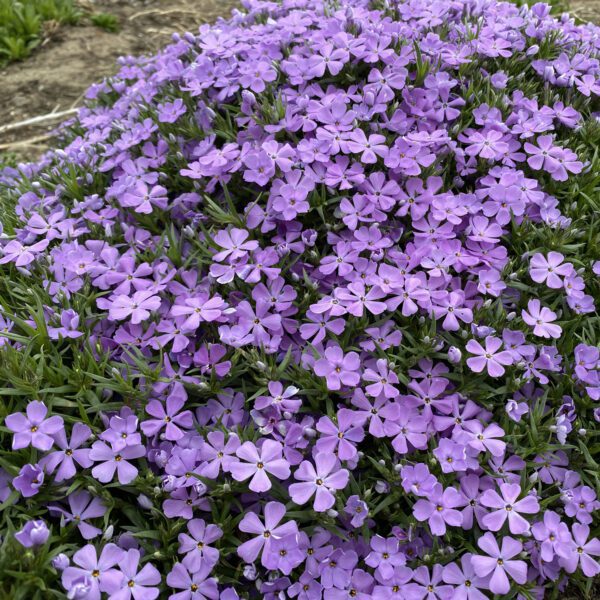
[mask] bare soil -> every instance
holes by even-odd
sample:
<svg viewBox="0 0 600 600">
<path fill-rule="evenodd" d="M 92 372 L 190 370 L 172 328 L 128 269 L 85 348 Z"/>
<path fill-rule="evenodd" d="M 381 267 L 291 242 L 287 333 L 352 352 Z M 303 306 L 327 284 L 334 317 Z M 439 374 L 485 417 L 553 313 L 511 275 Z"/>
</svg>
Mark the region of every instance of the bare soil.
<svg viewBox="0 0 600 600">
<path fill-rule="evenodd" d="M 569 13 L 577 17 L 583 21 L 590 21 L 600 25 L 600 0 L 572 0 L 569 10 Z"/>
<path fill-rule="evenodd" d="M 85 14 L 104 12 L 118 16 L 120 29 L 117 33 L 111 33 L 94 26 L 85 18 L 78 27 L 49 27 L 47 37 L 33 55 L 23 62 L 12 63 L 0 71 L 0 127 L 53 112 L 64 111 L 79 105 L 85 91 L 90 84 L 117 71 L 116 58 L 126 55 L 150 54 L 169 43 L 174 32 L 196 31 L 199 25 L 230 15 L 232 8 L 240 5 L 236 0 L 81 0 L 79 4 Z M 47 137 L 49 131 L 60 123 L 59 119 L 32 126 L 21 127 L 0 133 L 0 152 L 13 152 L 19 157 L 32 159 L 41 154 L 52 142 Z"/>
</svg>

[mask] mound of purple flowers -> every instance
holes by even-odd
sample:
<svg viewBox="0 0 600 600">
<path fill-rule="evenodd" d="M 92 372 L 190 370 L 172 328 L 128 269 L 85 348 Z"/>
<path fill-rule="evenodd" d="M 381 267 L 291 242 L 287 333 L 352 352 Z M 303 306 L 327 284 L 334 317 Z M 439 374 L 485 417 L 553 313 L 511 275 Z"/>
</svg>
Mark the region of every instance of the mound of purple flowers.
<svg viewBox="0 0 600 600">
<path fill-rule="evenodd" d="M 600 570 L 597 525 L 600 447 L 600 321 L 595 302 L 600 298 L 600 123 L 600 28 L 553 17 L 544 3 L 528 8 L 487 0 L 246 1 L 246 12 L 181 37 L 154 58 L 122 59 L 119 75 L 91 88 L 77 119 L 63 127 L 61 146 L 36 163 L 1 173 L 0 428 L 0 596 L 8 598 L 227 600 L 259 598 L 312 600 L 540 598 L 572 585 L 589 594 Z"/>
</svg>

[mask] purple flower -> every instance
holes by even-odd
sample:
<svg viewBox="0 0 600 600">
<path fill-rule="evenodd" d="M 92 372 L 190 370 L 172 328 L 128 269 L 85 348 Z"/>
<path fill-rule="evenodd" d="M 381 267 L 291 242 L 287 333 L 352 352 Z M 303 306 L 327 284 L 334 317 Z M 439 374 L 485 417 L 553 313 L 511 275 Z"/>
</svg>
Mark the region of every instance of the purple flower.
<svg viewBox="0 0 600 600">
<path fill-rule="evenodd" d="M 161 583 L 161 577 L 159 571 L 151 563 L 147 563 L 139 570 L 140 554 L 139 550 L 133 548 L 126 551 L 125 556 L 119 562 L 119 567 L 122 573 L 122 577 L 120 587 L 117 591 L 111 593 L 110 600 L 145 600 L 155 600 L 159 594 L 159 589 L 155 586 Z"/>
<path fill-rule="evenodd" d="M 321 567 L 321 583 L 326 590 L 331 590 L 332 588 L 345 589 L 350 584 L 352 571 L 357 566 L 358 559 L 357 553 L 352 550 L 345 551 L 341 548 L 337 548 L 329 555 L 329 560 L 324 562 Z"/>
<path fill-rule="evenodd" d="M 129 484 L 137 477 L 138 469 L 128 461 L 134 459 L 144 456 L 146 452 L 142 445 L 128 446 L 118 449 L 101 441 L 97 441 L 92 446 L 89 457 L 92 461 L 102 463 L 95 466 L 92 470 L 92 476 L 102 483 L 107 483 L 113 480 L 116 470 L 118 481 L 123 485 Z"/>
<path fill-rule="evenodd" d="M 530 525 L 528 521 L 520 515 L 521 513 L 530 514 L 536 514 L 540 509 L 537 499 L 531 495 L 527 495 L 520 500 L 517 500 L 521 492 L 521 487 L 517 484 L 501 483 L 499 487 L 501 496 L 494 490 L 490 489 L 484 491 L 481 497 L 481 504 L 489 508 L 498 509 L 491 512 L 482 519 L 483 525 L 492 531 L 499 531 L 507 519 L 510 531 L 514 534 L 522 534 L 529 531 Z"/>
<path fill-rule="evenodd" d="M 600 572 L 600 564 L 592 557 L 596 556 L 600 556 L 600 540 L 596 538 L 589 539 L 590 529 L 588 525 L 576 523 L 572 525 L 573 544 L 562 549 L 568 553 L 566 557 L 560 556 L 560 562 L 563 563 L 566 571 L 572 574 L 579 566 L 586 577 L 596 577 Z"/>
<path fill-rule="evenodd" d="M 227 307 L 227 305 L 220 296 L 216 295 L 210 298 L 208 294 L 203 294 L 197 297 L 180 299 L 180 303 L 173 305 L 170 311 L 171 315 L 177 317 L 185 317 L 185 319 L 178 319 L 179 327 L 182 332 L 187 333 L 196 331 L 199 327 L 201 322 L 211 322 L 219 319 Z"/>
<path fill-rule="evenodd" d="M 244 481 L 250 478 L 249 488 L 256 492 L 264 492 L 270 489 L 272 485 L 267 473 L 279 479 L 287 479 L 290 475 L 289 463 L 282 456 L 283 447 L 281 443 L 266 439 L 259 450 L 254 443 L 248 441 L 243 443 L 236 451 L 236 455 L 242 461 L 230 463 L 229 469 L 234 479 L 238 481 Z"/>
<path fill-rule="evenodd" d="M 204 563 L 212 567 L 219 561 L 219 551 L 209 545 L 223 536 L 222 530 L 214 524 L 206 524 L 203 519 L 193 519 L 188 522 L 187 526 L 189 534 L 183 533 L 179 534 L 178 538 L 179 544 L 178 553 L 186 555 L 182 561 L 182 563 L 190 573 L 194 573 L 198 571 Z"/>
<path fill-rule="evenodd" d="M 385 137 L 381 135 L 373 134 L 367 137 L 363 130 L 357 128 L 348 136 L 347 146 L 348 150 L 353 153 L 361 153 L 361 162 L 364 164 L 373 164 L 377 162 L 377 157 L 385 159 L 389 152 Z"/>
<path fill-rule="evenodd" d="M 366 564 L 376 569 L 384 579 L 388 579 L 392 577 L 394 572 L 394 568 L 398 566 L 403 566 L 406 562 L 406 558 L 399 550 L 399 542 L 395 537 L 385 538 L 379 535 L 375 535 L 370 541 L 371 552 L 366 556 L 365 561 Z"/>
<path fill-rule="evenodd" d="M 508 575 L 517 583 L 523 585 L 527 580 L 527 564 L 522 560 L 513 560 L 523 549 L 522 543 L 510 537 L 502 537 L 502 545 L 500 550 L 497 542 L 492 533 L 488 532 L 478 539 L 478 546 L 490 556 L 475 555 L 471 557 L 471 563 L 477 576 L 484 577 L 492 574 L 488 584 L 490 590 L 495 594 L 507 594 L 511 589 Z"/>
<path fill-rule="evenodd" d="M 355 528 L 361 527 L 367 518 L 369 510 L 367 503 L 360 499 L 359 495 L 350 495 L 343 511 L 352 517 L 350 524 Z"/>
<path fill-rule="evenodd" d="M 419 521 L 427 521 L 432 534 L 436 536 L 440 536 L 446 534 L 446 525 L 459 526 L 462 524 L 462 515 L 456 508 L 461 506 L 462 500 L 460 495 L 457 490 L 451 487 L 444 489 L 441 484 L 436 484 L 432 492 L 427 499 L 419 499 L 413 507 L 413 516 Z"/>
<path fill-rule="evenodd" d="M 216 479 L 221 469 L 225 472 L 229 472 L 231 464 L 237 461 L 235 453 L 241 444 L 239 438 L 231 432 L 226 442 L 225 435 L 222 431 L 211 431 L 207 436 L 207 442 L 201 445 L 199 457 L 204 461 L 201 468 L 201 475 L 210 479 Z"/>
<path fill-rule="evenodd" d="M 485 339 L 485 348 L 483 348 L 479 342 L 475 340 L 469 340 L 466 346 L 466 350 L 477 357 L 467 359 L 467 364 L 472 371 L 478 373 L 486 369 L 488 373 L 491 377 L 501 377 L 505 372 L 504 365 L 509 365 L 513 363 L 513 359 L 508 351 L 500 351 L 503 342 L 498 338 L 488 335 Z"/>
<path fill-rule="evenodd" d="M 81 535 L 84 539 L 89 540 L 101 534 L 102 530 L 89 524 L 86 520 L 101 517 L 106 513 L 107 509 L 105 505 L 100 498 L 91 496 L 91 494 L 83 490 L 78 490 L 68 495 L 68 500 L 70 512 L 64 509 L 59 505 L 49 505 L 49 509 L 51 513 L 59 513 L 64 521 L 64 523 L 72 522 L 76 524 Z"/>
<path fill-rule="evenodd" d="M 170 588 L 180 589 L 184 591 L 175 593 L 170 596 L 170 600 L 217 600 L 219 597 L 219 593 L 216 580 L 209 576 L 211 572 L 211 566 L 204 564 L 199 570 L 194 573 L 190 573 L 182 563 L 176 563 L 173 568 L 167 575 L 166 582 Z"/>
<path fill-rule="evenodd" d="M 5 264 L 10 262 L 14 262 L 16 267 L 24 267 L 32 263 L 36 258 L 36 253 L 42 252 L 48 246 L 50 239 L 46 239 L 29 246 L 22 245 L 18 240 L 12 240 L 9 242 L 0 250 L 3 254 L 2 258 L 0 258 L 0 264 Z"/>
<path fill-rule="evenodd" d="M 327 385 L 328 389 L 334 391 L 340 389 L 342 385 L 349 386 L 356 386 L 360 381 L 360 377 L 357 371 L 360 366 L 360 360 L 356 352 L 350 352 L 345 355 L 339 346 L 330 346 L 325 351 L 323 357 L 317 360 L 314 366 L 315 374 L 322 377 L 326 377 Z"/>
<path fill-rule="evenodd" d="M 27 498 L 36 495 L 44 482 L 44 472 L 38 464 L 26 464 L 21 468 L 18 476 L 13 479 L 13 486 L 20 492 L 22 496 Z"/>
<path fill-rule="evenodd" d="M 536 141 L 538 146 L 525 142 L 524 147 L 525 151 L 530 155 L 527 161 L 530 167 L 535 170 L 543 169 L 551 174 L 552 178 L 558 181 L 567 181 L 569 172 L 576 174 L 581 173 L 584 164 L 577 160 L 577 155 L 569 149 L 564 149 L 554 145 L 553 136 L 549 135 L 538 136 Z"/>
<path fill-rule="evenodd" d="M 357 424 L 354 411 L 346 409 L 340 409 L 337 415 L 337 425 L 328 417 L 321 417 L 317 423 L 316 428 L 321 435 L 318 439 L 316 445 L 317 452 L 331 453 L 335 453 L 340 460 L 345 461 L 353 459 L 357 455 L 357 450 L 355 444 L 363 440 L 365 434 L 362 426 Z"/>
<path fill-rule="evenodd" d="M 109 442 L 114 449 L 120 449 L 131 446 L 136 446 L 141 444 L 141 434 L 137 432 L 138 424 L 138 418 L 133 414 L 127 414 L 123 413 L 123 416 L 115 415 L 110 418 L 109 422 L 109 426 L 99 437 L 104 441 Z"/>
<path fill-rule="evenodd" d="M 464 434 L 458 436 L 464 439 L 468 446 L 477 452 L 482 452 L 489 451 L 495 457 L 502 456 L 506 448 L 506 443 L 498 438 L 503 438 L 505 434 L 504 430 L 494 423 L 485 427 L 478 421 L 474 420 L 464 424 Z"/>
<path fill-rule="evenodd" d="M 70 339 L 75 339 L 84 335 L 83 332 L 78 331 L 77 328 L 79 325 L 80 316 L 73 310 L 69 309 L 62 312 L 60 318 L 61 327 L 47 327 L 49 337 L 54 340 L 57 340 L 61 338 Z"/>
<path fill-rule="evenodd" d="M 102 298 L 97 301 L 98 307 L 109 312 L 109 318 L 112 320 L 123 320 L 129 318 L 132 324 L 138 324 L 146 320 L 150 317 L 151 312 L 158 310 L 161 304 L 160 298 L 151 290 L 135 292 L 131 297 L 125 294 L 121 294 L 111 299 L 106 299 Z"/>
<path fill-rule="evenodd" d="M 431 572 L 427 566 L 421 566 L 416 568 L 412 575 L 413 582 L 405 586 L 405 590 L 409 598 L 415 598 L 431 600 L 441 600 L 452 597 L 453 589 L 451 585 L 444 585 L 443 578 L 443 569 L 441 565 L 435 564 Z"/>
<path fill-rule="evenodd" d="M 166 409 L 160 401 L 156 400 L 151 400 L 146 407 L 146 412 L 156 418 L 141 422 L 141 428 L 144 434 L 149 437 L 157 434 L 165 427 L 164 438 L 173 442 L 181 439 L 185 435 L 181 428 L 186 429 L 190 429 L 193 425 L 193 414 L 188 410 L 180 412 L 186 401 L 187 396 L 172 394 L 166 399 Z"/>
<path fill-rule="evenodd" d="M 14 433 L 13 437 L 12 446 L 13 450 L 25 448 L 31 444 L 33 447 L 43 451 L 49 450 L 52 446 L 54 442 L 52 436 L 64 428 L 63 418 L 57 415 L 46 418 L 48 410 L 45 404 L 40 401 L 32 401 L 27 404 L 26 414 L 20 413 L 12 413 L 5 418 L 5 426 Z"/>
<path fill-rule="evenodd" d="M 430 473 L 429 468 L 424 463 L 418 463 L 413 466 L 409 465 L 402 467 L 400 472 L 402 479 L 402 486 L 406 493 L 412 493 L 418 496 L 428 497 L 433 493 L 435 485 L 438 483 L 436 477 Z"/>
<path fill-rule="evenodd" d="M 571 558 L 572 554 L 573 539 L 566 523 L 562 522 L 559 515 L 555 511 L 548 510 L 544 512 L 543 521 L 536 522 L 530 529 L 534 537 L 540 544 L 540 554 L 543 561 L 552 562 L 556 554 L 562 558 L 567 559 Z"/>
<path fill-rule="evenodd" d="M 453 595 L 457 598 L 463 598 L 466 600 L 486 600 L 487 596 L 479 590 L 487 588 L 485 579 L 477 576 L 471 561 L 473 554 L 467 553 L 462 555 L 460 564 L 453 562 L 446 565 L 443 570 L 443 582 L 454 585 Z"/>
<path fill-rule="evenodd" d="M 262 410 L 269 406 L 275 406 L 278 410 L 296 413 L 303 403 L 300 399 L 295 398 L 299 390 L 296 386 L 288 386 L 284 389 L 282 382 L 270 381 L 267 387 L 271 396 L 259 396 L 255 402 L 255 409 Z"/>
<path fill-rule="evenodd" d="M 50 532 L 46 524 L 43 520 L 29 520 L 22 529 L 14 534 L 15 539 L 24 547 L 28 548 L 45 544 L 50 534 Z"/>
<path fill-rule="evenodd" d="M 464 134 L 459 135 L 459 139 L 465 143 L 469 144 L 465 150 L 468 155 L 473 156 L 477 155 L 485 159 L 499 159 L 508 149 L 507 143 L 503 141 L 503 136 L 501 132 L 493 129 L 481 132 L 470 129 Z"/>
<path fill-rule="evenodd" d="M 264 508 L 264 523 L 260 521 L 259 517 L 253 512 L 246 513 L 238 526 L 241 531 L 255 535 L 255 537 L 241 544 L 237 549 L 237 553 L 245 562 L 250 563 L 255 562 L 262 550 L 263 558 L 272 551 L 271 547 L 273 539 L 285 538 L 287 536 L 298 533 L 298 528 L 295 521 L 288 521 L 279 525 L 286 512 L 285 506 L 278 502 L 268 502 Z"/>
<path fill-rule="evenodd" d="M 529 325 L 533 327 L 533 334 L 545 338 L 559 338 L 562 332 L 562 327 L 553 324 L 558 315 L 546 307 L 542 307 L 539 300 L 535 299 L 529 301 L 527 311 L 523 310 L 522 315 L 523 320 Z"/>
<path fill-rule="evenodd" d="M 427 444 L 427 433 L 428 419 L 420 414 L 414 409 L 403 408 L 399 402 L 393 402 L 383 407 L 379 413 L 385 420 L 384 425 L 384 429 L 386 436 L 393 437 L 392 444 L 393 448 L 400 454 L 407 454 L 409 451 L 409 446 L 420 449 L 426 448 Z"/>
<path fill-rule="evenodd" d="M 363 376 L 363 380 L 367 382 L 373 382 L 364 389 L 369 396 L 377 397 L 382 394 L 387 398 L 394 398 L 398 396 L 399 392 L 395 386 L 399 381 L 397 375 L 389 369 L 386 359 L 378 359 L 376 363 L 377 371 L 370 368 L 365 369 Z"/>
<path fill-rule="evenodd" d="M 73 554 L 73 563 L 77 566 L 69 566 L 63 571 L 61 579 L 63 587 L 68 591 L 85 581 L 90 588 L 87 597 L 91 600 L 100 600 L 101 592 L 110 594 L 115 593 L 119 588 L 124 575 L 114 567 L 122 562 L 126 556 L 125 552 L 114 544 L 106 544 L 98 558 L 95 547 L 88 544 Z"/>
<path fill-rule="evenodd" d="M 286 536 L 272 538 L 268 551 L 264 549 L 261 563 L 268 569 L 274 571 L 280 570 L 284 575 L 288 575 L 305 560 L 305 554 L 299 546 L 297 542 L 298 534 L 293 533 Z"/>
<path fill-rule="evenodd" d="M 335 501 L 334 491 L 344 489 L 348 483 L 350 473 L 345 469 L 340 469 L 338 459 L 334 454 L 320 453 L 314 457 L 314 464 L 309 461 L 303 461 L 294 474 L 295 479 L 303 482 L 290 485 L 289 492 L 292 500 L 299 505 L 305 504 L 314 495 L 315 497 L 313 507 L 315 511 L 320 512 L 326 511 L 334 505 Z"/>
<path fill-rule="evenodd" d="M 254 92 L 259 93 L 264 91 L 266 87 L 264 82 L 273 82 L 277 77 L 277 73 L 269 62 L 262 60 L 256 61 L 252 60 L 242 64 L 240 68 L 241 72 L 240 83 L 243 87 L 249 88 Z"/>
<path fill-rule="evenodd" d="M 51 474 L 55 472 L 54 478 L 57 483 L 74 477 L 77 471 L 76 463 L 84 468 L 88 468 L 92 466 L 93 462 L 89 457 L 90 449 L 80 447 L 91 437 L 91 429 L 83 423 L 78 422 L 73 425 L 70 441 L 67 440 L 66 433 L 63 427 L 53 435 L 56 445 L 61 449 L 50 453 L 45 456 L 40 460 L 40 464 L 47 473 Z"/>
<path fill-rule="evenodd" d="M 547 258 L 542 253 L 536 253 L 531 257 L 529 271 L 531 278 L 537 283 L 546 283 L 547 286 L 554 289 L 559 289 L 563 287 L 563 279 L 560 277 L 566 277 L 572 274 L 574 269 L 571 263 L 564 263 L 564 256 L 557 252 L 552 251 L 548 253 Z"/>
</svg>

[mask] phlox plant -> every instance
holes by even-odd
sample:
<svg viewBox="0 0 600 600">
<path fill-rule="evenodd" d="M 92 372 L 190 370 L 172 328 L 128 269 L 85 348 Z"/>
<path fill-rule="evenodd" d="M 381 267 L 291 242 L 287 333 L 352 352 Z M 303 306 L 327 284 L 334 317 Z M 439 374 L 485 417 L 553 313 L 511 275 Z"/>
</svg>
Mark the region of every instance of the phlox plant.
<svg viewBox="0 0 600 600">
<path fill-rule="evenodd" d="M 600 28 L 553 16 L 545 3 L 530 7 L 487 0 L 284 0 L 280 3 L 250 0 L 229 19 L 181 36 L 152 58 L 122 58 L 118 75 L 91 87 L 77 117 L 62 127 L 58 146 L 36 163 L 5 168 L 0 176 L 2 231 L 0 259 L 0 597 L 5 598 L 236 600 L 296 598 L 302 600 L 554 598 L 571 592 L 593 597 L 600 556 L 598 533 L 600 367 L 598 302 L 600 298 L 600 112 Z"/>
</svg>

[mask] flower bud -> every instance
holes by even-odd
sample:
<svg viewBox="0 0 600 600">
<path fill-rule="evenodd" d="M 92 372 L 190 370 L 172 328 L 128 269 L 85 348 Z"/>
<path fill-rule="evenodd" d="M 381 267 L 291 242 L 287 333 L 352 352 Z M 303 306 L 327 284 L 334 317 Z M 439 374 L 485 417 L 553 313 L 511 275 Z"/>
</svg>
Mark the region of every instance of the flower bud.
<svg viewBox="0 0 600 600">
<path fill-rule="evenodd" d="M 385 482 L 380 480 L 378 482 L 377 480 L 375 487 L 375 491 L 380 494 L 388 493 L 389 489 L 389 485 Z"/>
<path fill-rule="evenodd" d="M 460 362 L 462 358 L 462 353 L 457 347 L 453 346 L 451 346 L 448 350 L 447 354 L 448 358 L 448 361 L 451 363 L 456 364 Z"/>
<path fill-rule="evenodd" d="M 244 567 L 243 571 L 243 575 L 246 579 L 250 581 L 254 581 L 255 580 L 257 576 L 257 572 L 256 568 L 254 564 L 246 564 Z"/>
<path fill-rule="evenodd" d="M 327 515 L 332 518 L 336 518 L 337 517 L 339 513 L 335 510 L 334 509 L 330 509 L 328 510 L 327 511 Z"/>
<path fill-rule="evenodd" d="M 53 558 L 51 562 L 52 566 L 58 571 L 62 571 L 68 567 L 70 563 L 68 556 L 64 553 L 60 553 Z"/>
<path fill-rule="evenodd" d="M 143 508 L 148 510 L 152 508 L 153 504 L 151 500 L 146 496 L 144 494 L 140 494 L 137 499 L 138 504 Z"/>
</svg>

